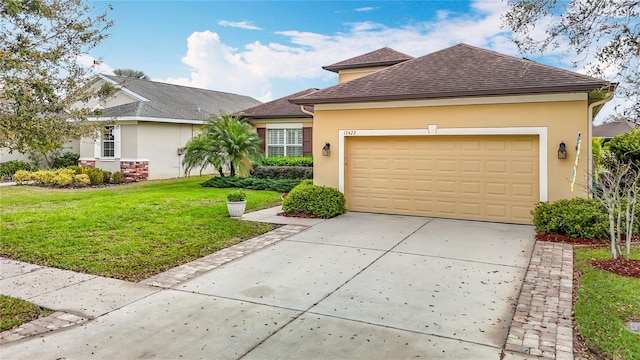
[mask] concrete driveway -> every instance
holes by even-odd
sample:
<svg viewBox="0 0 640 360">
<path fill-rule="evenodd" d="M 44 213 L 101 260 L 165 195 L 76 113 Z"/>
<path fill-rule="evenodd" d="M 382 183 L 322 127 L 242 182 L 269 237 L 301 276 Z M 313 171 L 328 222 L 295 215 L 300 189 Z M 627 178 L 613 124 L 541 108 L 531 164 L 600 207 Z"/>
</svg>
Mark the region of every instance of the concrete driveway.
<svg viewBox="0 0 640 360">
<path fill-rule="evenodd" d="M 528 226 L 358 213 L 350 213 L 321 223 L 278 243 L 169 289 L 159 291 L 85 324 L 37 338 L 32 338 L 3 345 L 2 359 L 113 358 L 300 359 L 318 358 L 323 359 L 499 359 L 513 311 L 534 244 L 532 227 Z"/>
</svg>

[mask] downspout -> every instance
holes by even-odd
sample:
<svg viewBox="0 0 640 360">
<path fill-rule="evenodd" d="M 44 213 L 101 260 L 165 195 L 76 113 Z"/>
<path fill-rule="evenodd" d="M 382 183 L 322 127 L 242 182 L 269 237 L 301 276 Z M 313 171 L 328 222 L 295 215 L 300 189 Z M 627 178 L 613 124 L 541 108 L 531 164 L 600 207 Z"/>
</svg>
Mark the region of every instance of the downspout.
<svg viewBox="0 0 640 360">
<path fill-rule="evenodd" d="M 309 111 L 304 108 L 304 105 L 300 105 L 300 108 L 303 113 L 310 115 L 313 117 L 314 115 L 314 113 Z"/>
<path fill-rule="evenodd" d="M 597 101 L 593 103 L 588 106 L 588 141 L 589 139 L 588 148 L 587 175 L 589 177 L 593 176 L 593 164 L 592 141 L 592 135 L 594 115 L 593 113 L 596 106 L 605 104 L 613 98 L 613 90 L 609 95 L 609 96 L 601 100 Z M 589 194 L 590 198 L 592 196 L 592 192 L 590 190 Z"/>
</svg>

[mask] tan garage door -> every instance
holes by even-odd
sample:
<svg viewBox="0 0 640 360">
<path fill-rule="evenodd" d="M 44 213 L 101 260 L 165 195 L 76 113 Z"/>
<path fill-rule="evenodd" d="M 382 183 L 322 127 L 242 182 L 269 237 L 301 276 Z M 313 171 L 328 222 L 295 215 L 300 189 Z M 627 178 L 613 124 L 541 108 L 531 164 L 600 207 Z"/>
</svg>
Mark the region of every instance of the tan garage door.
<svg viewBox="0 0 640 360">
<path fill-rule="evenodd" d="M 348 209 L 356 211 L 373 212 L 516 223 L 531 223 L 530 211 L 539 200 L 538 136 L 404 136 L 400 137 L 348 137 L 346 142 L 345 191 Z"/>
</svg>

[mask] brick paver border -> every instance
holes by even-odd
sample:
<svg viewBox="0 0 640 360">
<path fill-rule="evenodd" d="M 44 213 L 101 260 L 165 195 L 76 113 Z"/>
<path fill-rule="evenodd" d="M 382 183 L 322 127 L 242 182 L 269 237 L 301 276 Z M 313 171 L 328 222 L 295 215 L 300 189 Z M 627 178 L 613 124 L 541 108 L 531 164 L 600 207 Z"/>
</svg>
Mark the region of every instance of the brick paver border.
<svg viewBox="0 0 640 360">
<path fill-rule="evenodd" d="M 38 335 L 88 321 L 88 318 L 83 317 L 61 311 L 57 311 L 45 317 L 39 318 L 28 323 L 23 324 L 16 328 L 0 333 L 0 344 L 18 340 L 28 337 Z"/>
<path fill-rule="evenodd" d="M 532 355 L 547 359 L 573 360 L 572 292 L 573 286 L 573 247 L 568 244 L 537 241 L 525 277 L 505 345 L 505 350 Z"/>
<path fill-rule="evenodd" d="M 191 262 L 171 269 L 167 271 L 151 277 L 140 282 L 140 283 L 153 286 L 165 288 L 170 288 L 205 272 L 211 270 L 236 259 L 296 234 L 308 228 L 308 226 L 298 225 L 285 225 L 264 234 L 242 242 Z"/>
</svg>

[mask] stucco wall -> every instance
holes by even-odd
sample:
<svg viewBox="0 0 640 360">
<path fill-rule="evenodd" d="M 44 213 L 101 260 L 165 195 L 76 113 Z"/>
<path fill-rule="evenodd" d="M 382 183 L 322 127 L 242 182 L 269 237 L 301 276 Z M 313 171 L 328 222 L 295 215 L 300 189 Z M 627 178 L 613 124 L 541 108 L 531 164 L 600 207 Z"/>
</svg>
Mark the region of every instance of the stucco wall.
<svg viewBox="0 0 640 360">
<path fill-rule="evenodd" d="M 9 153 L 9 150 L 6 148 L 0 148 L 0 162 L 5 162 L 9 161 L 18 160 L 27 162 L 31 162 L 27 154 L 20 153 L 15 151 L 13 153 Z M 60 154 L 62 155 L 66 152 L 79 153 L 80 149 L 80 144 L 79 140 L 74 140 L 63 144 Z"/>
<path fill-rule="evenodd" d="M 184 176 L 184 169 L 181 163 L 182 156 L 178 155 L 177 149 L 185 146 L 186 142 L 194 136 L 194 129 L 192 125 L 186 124 L 168 124 L 162 123 L 140 122 L 137 127 L 137 159 L 149 159 L 149 179 L 175 178 Z"/>
<path fill-rule="evenodd" d="M 338 76 L 338 82 L 341 83 L 353 80 L 364 76 L 376 71 L 387 67 L 383 66 L 381 67 L 370 67 L 366 68 L 354 69 L 340 70 Z"/>
<path fill-rule="evenodd" d="M 329 105 L 317 105 L 315 109 L 313 140 L 315 144 L 323 144 L 328 141 L 331 145 L 331 156 L 323 157 L 318 146 L 314 146 L 314 180 L 316 184 L 338 187 L 338 164 L 339 130 L 409 129 L 425 129 L 430 125 L 437 125 L 438 129 L 448 128 L 509 127 L 547 127 L 548 143 L 539 145 L 547 147 L 548 191 L 549 200 L 587 195 L 584 185 L 587 177 L 587 154 L 591 151 L 588 139 L 588 123 L 586 95 L 572 94 L 566 98 L 581 98 L 585 100 L 555 101 L 541 101 L 559 97 L 539 96 L 514 99 L 516 97 L 504 98 L 505 101 L 519 101 L 535 99 L 536 102 L 520 102 L 504 104 L 436 105 L 440 103 L 450 103 L 455 100 L 436 102 L 425 101 L 421 103 L 434 106 L 420 106 L 421 102 L 412 102 L 412 107 L 402 107 L 403 103 L 397 102 L 390 108 L 366 109 L 367 104 L 335 106 Z M 582 154 L 577 173 L 575 192 L 570 192 L 570 180 L 575 154 L 577 132 L 582 132 Z M 566 142 L 569 155 L 567 160 L 557 160 L 558 145 L 561 141 Z M 341 107 L 362 107 L 362 109 L 335 109 Z M 487 102 L 502 101 L 498 98 L 491 98 Z M 381 107 L 381 103 L 371 103 Z"/>
</svg>

